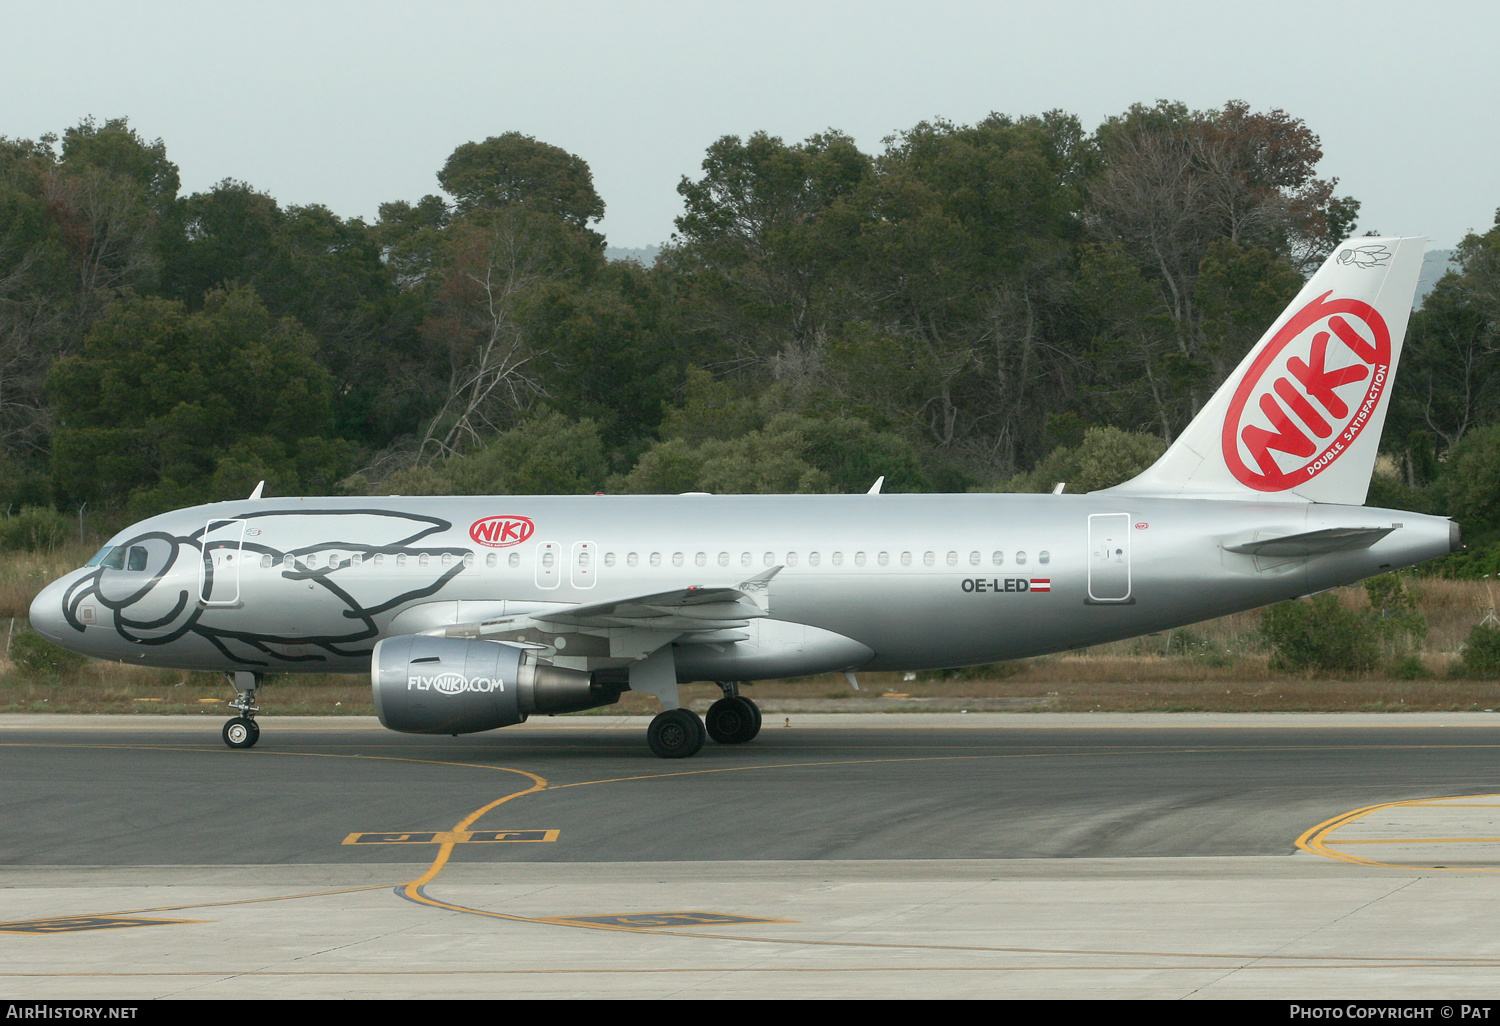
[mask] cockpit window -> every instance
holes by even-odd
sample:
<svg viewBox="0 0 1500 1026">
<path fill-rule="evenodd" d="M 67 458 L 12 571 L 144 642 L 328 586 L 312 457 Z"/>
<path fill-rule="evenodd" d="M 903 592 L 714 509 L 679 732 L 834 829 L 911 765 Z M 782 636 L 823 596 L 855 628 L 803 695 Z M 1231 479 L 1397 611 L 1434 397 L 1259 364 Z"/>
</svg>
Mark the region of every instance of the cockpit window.
<svg viewBox="0 0 1500 1026">
<path fill-rule="evenodd" d="M 130 571 L 144 571 L 147 566 L 148 553 L 145 547 L 136 545 L 129 548 L 126 567 Z"/>
<path fill-rule="evenodd" d="M 126 548 L 122 546 L 106 546 L 97 553 L 86 565 L 87 567 L 100 566 L 111 569 L 125 569 Z"/>
</svg>

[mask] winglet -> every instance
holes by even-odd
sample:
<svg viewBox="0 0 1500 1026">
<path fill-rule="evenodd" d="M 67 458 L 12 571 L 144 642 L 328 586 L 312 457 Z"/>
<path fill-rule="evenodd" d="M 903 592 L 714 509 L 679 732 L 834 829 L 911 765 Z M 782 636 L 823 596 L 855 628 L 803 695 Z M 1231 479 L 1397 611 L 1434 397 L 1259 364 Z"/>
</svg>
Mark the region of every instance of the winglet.
<svg viewBox="0 0 1500 1026">
<path fill-rule="evenodd" d="M 736 589 L 763 611 L 769 612 L 768 589 L 769 582 L 783 569 L 784 565 L 777 565 L 758 574 L 740 583 Z"/>
<path fill-rule="evenodd" d="M 867 492 L 867 494 L 872 495 L 880 494 L 883 483 L 885 479 L 885 475 L 881 475 L 874 483 Z"/>
<path fill-rule="evenodd" d="M 261 480 L 256 486 L 248 498 L 251 500 L 255 500 L 261 498 L 263 489 L 265 484 L 265 480 Z"/>
</svg>

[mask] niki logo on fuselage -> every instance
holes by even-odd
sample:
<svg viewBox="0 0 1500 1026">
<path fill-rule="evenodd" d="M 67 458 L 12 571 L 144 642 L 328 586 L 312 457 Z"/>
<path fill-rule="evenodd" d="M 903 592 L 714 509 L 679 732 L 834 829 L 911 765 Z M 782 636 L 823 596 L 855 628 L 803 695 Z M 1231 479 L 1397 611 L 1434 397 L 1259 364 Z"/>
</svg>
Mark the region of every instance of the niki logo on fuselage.
<svg viewBox="0 0 1500 1026">
<path fill-rule="evenodd" d="M 191 634 L 205 639 L 231 661 L 248 666 L 367 658 L 379 631 L 373 618 L 401 604 L 437 593 L 465 568 L 465 547 L 420 545 L 424 539 L 452 529 L 451 523 L 436 517 L 381 510 L 271 510 L 232 515 L 212 520 L 205 554 L 204 526 L 184 536 L 156 530 L 125 538 L 101 553 L 91 570 L 72 583 L 63 596 L 63 620 L 77 632 L 95 624 L 134 644 L 159 647 Z M 281 608 L 295 629 L 252 632 L 238 629 L 240 607 L 247 600 Z M 328 609 L 327 596 L 334 595 L 336 613 L 320 627 L 297 622 L 298 597 L 319 592 L 318 609 Z M 361 542 L 317 536 L 325 525 Z M 270 646 L 295 646 L 295 651 L 278 651 Z M 234 525 L 244 522 L 243 538 Z"/>
<path fill-rule="evenodd" d="M 1380 314 L 1368 304 L 1355 299 L 1331 299 L 1327 292 L 1308 303 L 1285 324 L 1258 355 L 1233 394 L 1222 428 L 1222 451 L 1229 470 L 1240 483 L 1259 491 L 1272 492 L 1288 490 L 1324 471 L 1349 449 L 1378 410 L 1390 375 L 1392 348 L 1389 329 Z"/>
<path fill-rule="evenodd" d="M 494 548 L 509 547 L 523 543 L 534 534 L 535 526 L 531 519 L 523 516 L 495 515 L 474 522 L 469 529 L 470 537 L 478 544 Z"/>
</svg>

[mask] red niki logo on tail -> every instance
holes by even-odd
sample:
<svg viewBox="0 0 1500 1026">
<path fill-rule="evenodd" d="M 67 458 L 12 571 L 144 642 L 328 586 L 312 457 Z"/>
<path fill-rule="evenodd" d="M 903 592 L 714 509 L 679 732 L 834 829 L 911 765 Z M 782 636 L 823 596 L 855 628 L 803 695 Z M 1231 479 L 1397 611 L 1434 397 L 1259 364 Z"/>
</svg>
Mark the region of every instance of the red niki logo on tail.
<svg viewBox="0 0 1500 1026">
<path fill-rule="evenodd" d="M 1380 314 L 1369 304 L 1355 299 L 1332 299 L 1329 291 L 1309 302 L 1282 327 L 1258 355 L 1234 393 L 1223 424 L 1222 451 L 1232 475 L 1245 486 L 1264 492 L 1284 491 L 1317 476 L 1347 451 L 1378 409 L 1389 378 L 1392 348 L 1389 329 Z"/>
<path fill-rule="evenodd" d="M 490 547 L 508 547 L 522 543 L 531 537 L 535 529 L 533 521 L 528 517 L 496 515 L 473 522 L 469 530 L 471 538 L 478 544 Z"/>
</svg>

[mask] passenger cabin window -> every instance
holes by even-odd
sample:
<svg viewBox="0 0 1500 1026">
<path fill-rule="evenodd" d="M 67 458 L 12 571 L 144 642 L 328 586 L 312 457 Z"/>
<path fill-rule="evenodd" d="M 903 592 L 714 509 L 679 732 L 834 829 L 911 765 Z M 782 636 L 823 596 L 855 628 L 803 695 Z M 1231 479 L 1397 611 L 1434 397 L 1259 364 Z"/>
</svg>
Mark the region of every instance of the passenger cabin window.
<svg viewBox="0 0 1500 1026">
<path fill-rule="evenodd" d="M 815 567 L 820 565 L 820 554 L 815 551 L 808 554 L 808 564 Z"/>
<path fill-rule="evenodd" d="M 746 567 L 750 567 L 753 561 L 751 552 L 742 552 L 741 561 L 742 566 Z"/>
<path fill-rule="evenodd" d="M 520 565 L 520 554 L 517 552 L 512 552 L 508 558 L 508 565 L 512 568 L 518 568 Z"/>
<path fill-rule="evenodd" d="M 958 563 L 958 553 L 955 551 L 948 551 L 946 558 L 947 565 L 952 566 L 956 566 Z"/>
<path fill-rule="evenodd" d="M 994 566 L 1002 566 L 1004 563 L 1004 552 L 997 550 L 992 553 L 992 562 Z"/>
<path fill-rule="evenodd" d="M 463 557 L 463 563 L 466 568 L 472 568 L 475 564 L 475 554 L 472 552 L 466 552 Z M 359 557 L 355 556 L 356 566 L 358 563 Z"/>
<path fill-rule="evenodd" d="M 487 554 L 486 559 L 486 566 L 489 568 L 494 568 L 498 566 L 499 559 L 497 553 L 492 552 Z"/>
<path fill-rule="evenodd" d="M 397 554 L 395 561 L 397 567 L 400 568 L 406 565 L 407 556 L 404 554 Z M 310 565 L 314 565 L 311 562 Z"/>
<path fill-rule="evenodd" d="M 926 551 L 923 556 L 923 562 L 925 566 L 933 566 L 935 563 L 935 553 L 931 551 Z"/>
<path fill-rule="evenodd" d="M 630 567 L 637 567 L 639 560 L 638 553 L 632 552 L 627 555 L 627 565 Z"/>
<path fill-rule="evenodd" d="M 616 555 L 612 552 L 607 552 L 604 557 L 604 565 L 607 567 L 614 567 L 616 564 Z"/>
<path fill-rule="evenodd" d="M 1038 555 L 1038 562 L 1041 564 L 1048 564 L 1050 561 L 1050 553 L 1046 550 L 1041 550 Z"/>
<path fill-rule="evenodd" d="M 855 553 L 854 561 L 856 566 L 864 566 L 866 563 L 866 554 L 862 551 L 860 551 Z"/>
<path fill-rule="evenodd" d="M 674 567 L 680 567 L 684 565 L 684 554 L 680 552 L 675 552 L 672 557 L 672 563 Z"/>
<path fill-rule="evenodd" d="M 794 552 L 788 552 L 786 558 L 786 565 L 789 566 L 797 566 L 797 554 Z"/>
<path fill-rule="evenodd" d="M 969 561 L 971 566 L 979 566 L 982 561 L 982 556 L 980 552 L 976 550 L 977 551 L 971 551 Z"/>
<path fill-rule="evenodd" d="M 1025 565 L 1027 557 L 1025 551 L 1019 551 L 1016 553 L 1015 562 L 1019 565 Z"/>
<path fill-rule="evenodd" d="M 660 552 L 653 552 L 650 556 L 650 565 L 653 567 L 658 567 L 661 565 L 662 557 Z"/>
<path fill-rule="evenodd" d="M 273 563 L 273 556 L 268 553 L 262 556 L 261 563 L 261 568 L 271 568 Z"/>
<path fill-rule="evenodd" d="M 718 562 L 721 567 L 728 567 L 730 563 L 730 554 L 727 552 L 721 552 L 718 557 Z"/>
<path fill-rule="evenodd" d="M 832 554 L 832 565 L 839 566 L 843 564 L 843 553 L 837 551 Z"/>
<path fill-rule="evenodd" d="M 910 566 L 912 563 L 912 553 L 908 552 L 903 552 L 901 555 L 901 566 Z"/>
<path fill-rule="evenodd" d="M 696 566 L 703 567 L 707 565 L 707 554 L 703 552 L 698 552 L 695 556 L 694 561 Z"/>
<path fill-rule="evenodd" d="M 878 554 L 877 561 L 880 566 L 886 566 L 889 562 L 889 554 L 883 551 Z"/>
<path fill-rule="evenodd" d="M 430 559 L 429 554 L 425 553 L 419 554 L 419 566 L 426 567 L 429 565 Z"/>
</svg>

